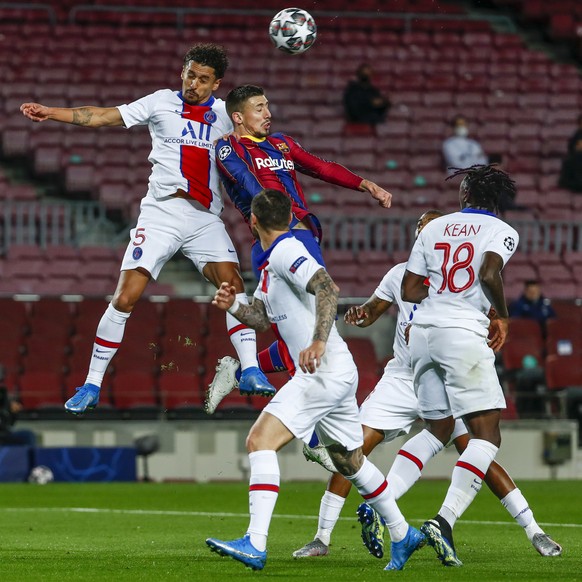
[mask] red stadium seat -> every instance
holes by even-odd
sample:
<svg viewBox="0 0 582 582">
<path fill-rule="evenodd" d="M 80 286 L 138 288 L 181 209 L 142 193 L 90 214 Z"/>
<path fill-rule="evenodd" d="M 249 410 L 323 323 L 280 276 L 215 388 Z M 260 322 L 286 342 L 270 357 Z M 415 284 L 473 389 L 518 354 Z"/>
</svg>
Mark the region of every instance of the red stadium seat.
<svg viewBox="0 0 582 582">
<path fill-rule="evenodd" d="M 32 410 L 44 408 L 61 408 L 64 402 L 63 385 L 63 379 L 61 374 L 56 372 L 31 372 L 21 375 L 18 381 L 19 387 L 19 399 L 25 410 Z"/>
<path fill-rule="evenodd" d="M 165 372 L 160 375 L 159 382 L 159 388 L 161 400 L 164 408 L 171 411 L 182 411 L 194 409 L 198 410 L 203 408 L 204 395 L 201 389 L 200 375 L 196 374 L 180 372 Z"/>
<path fill-rule="evenodd" d="M 136 371 L 116 374 L 112 380 L 111 387 L 113 401 L 116 407 L 122 410 L 132 410 L 139 409 L 143 411 L 158 412 L 160 409 L 156 384 L 152 375 L 144 372 Z"/>
</svg>

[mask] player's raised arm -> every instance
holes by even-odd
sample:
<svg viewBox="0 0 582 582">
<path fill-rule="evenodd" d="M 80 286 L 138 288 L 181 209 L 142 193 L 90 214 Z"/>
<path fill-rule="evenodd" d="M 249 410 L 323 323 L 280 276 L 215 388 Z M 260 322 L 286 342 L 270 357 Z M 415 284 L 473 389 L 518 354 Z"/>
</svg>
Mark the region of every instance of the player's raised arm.
<svg viewBox="0 0 582 582">
<path fill-rule="evenodd" d="M 363 328 L 367 327 L 373 324 L 381 315 L 387 311 L 392 304 L 391 302 L 379 298 L 375 295 L 373 295 L 362 305 L 349 308 L 344 317 L 345 323 Z"/>
<path fill-rule="evenodd" d="M 270 325 L 263 302 L 259 300 L 255 297 L 250 305 L 245 305 L 236 300 L 236 296 L 237 292 L 235 287 L 224 281 L 217 290 L 214 298 L 212 304 L 221 309 L 228 312 L 249 327 L 258 331 L 265 331 L 269 329 Z"/>
<path fill-rule="evenodd" d="M 361 183 L 359 189 L 362 191 L 368 191 L 374 199 L 376 199 L 381 207 L 386 208 L 390 208 L 391 206 L 392 194 L 373 182 L 365 179 Z"/>
<path fill-rule="evenodd" d="M 123 126 L 124 124 L 122 117 L 117 107 L 100 107 L 90 106 L 75 108 L 48 107 L 38 103 L 24 103 L 19 107 L 24 116 L 35 122 L 39 122 L 50 120 L 82 126 L 91 127 L 104 127 Z"/>
</svg>

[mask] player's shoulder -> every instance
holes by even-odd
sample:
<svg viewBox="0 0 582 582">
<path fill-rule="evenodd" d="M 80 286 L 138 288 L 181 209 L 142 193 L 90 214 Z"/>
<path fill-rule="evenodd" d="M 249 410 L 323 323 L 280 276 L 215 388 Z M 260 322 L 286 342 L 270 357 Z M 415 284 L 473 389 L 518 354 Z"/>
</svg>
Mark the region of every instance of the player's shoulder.
<svg viewBox="0 0 582 582">
<path fill-rule="evenodd" d="M 286 134 L 279 132 L 275 132 L 268 136 L 267 140 L 274 144 L 280 149 L 285 146 L 289 147 L 295 144 L 297 142 L 293 138 Z"/>
<path fill-rule="evenodd" d="M 407 263 L 406 262 L 402 262 L 395 265 L 386 273 L 385 278 L 388 281 L 402 280 L 405 272 Z"/>
<path fill-rule="evenodd" d="M 211 105 L 211 108 L 217 115 L 222 116 L 228 119 L 228 114 L 226 110 L 226 106 L 225 101 L 219 98 L 215 98 Z"/>
</svg>

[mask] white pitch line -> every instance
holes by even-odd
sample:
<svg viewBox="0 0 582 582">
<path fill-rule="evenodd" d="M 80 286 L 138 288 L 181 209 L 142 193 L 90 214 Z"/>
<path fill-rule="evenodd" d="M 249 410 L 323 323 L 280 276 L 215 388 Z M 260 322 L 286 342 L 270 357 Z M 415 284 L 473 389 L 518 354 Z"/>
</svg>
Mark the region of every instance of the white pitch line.
<svg viewBox="0 0 582 582">
<path fill-rule="evenodd" d="M 187 517 L 224 517 L 247 518 L 249 513 L 208 512 L 163 510 L 120 509 L 102 508 L 64 507 L 55 507 L 49 508 L 45 507 L 35 508 L 30 507 L 24 508 L 4 508 L 0 507 L 0 512 L 58 512 L 81 513 L 108 514 L 137 515 L 161 515 Z M 497 525 L 501 526 L 514 525 L 516 524 L 512 521 L 459 520 L 459 524 L 487 525 Z M 318 516 L 306 515 L 284 514 L 274 514 L 273 518 L 304 520 L 317 520 Z M 582 524 L 570 523 L 560 523 L 540 522 L 539 525 L 550 527 L 582 528 Z M 356 517 L 340 517 L 339 519 L 345 521 L 354 521 Z M 426 520 L 417 518 L 408 520 L 410 521 L 422 523 Z"/>
</svg>

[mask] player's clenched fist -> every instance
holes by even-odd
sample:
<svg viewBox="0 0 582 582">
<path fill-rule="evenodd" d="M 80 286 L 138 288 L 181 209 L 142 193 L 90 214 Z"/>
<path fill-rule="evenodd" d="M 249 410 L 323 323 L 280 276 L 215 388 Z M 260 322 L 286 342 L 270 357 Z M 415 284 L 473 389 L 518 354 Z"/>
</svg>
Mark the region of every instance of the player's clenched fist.
<svg viewBox="0 0 582 582">
<path fill-rule="evenodd" d="M 21 112 L 28 118 L 35 122 L 39 122 L 48 119 L 49 112 L 49 108 L 40 104 L 36 103 L 25 103 L 20 106 Z"/>
</svg>

